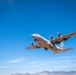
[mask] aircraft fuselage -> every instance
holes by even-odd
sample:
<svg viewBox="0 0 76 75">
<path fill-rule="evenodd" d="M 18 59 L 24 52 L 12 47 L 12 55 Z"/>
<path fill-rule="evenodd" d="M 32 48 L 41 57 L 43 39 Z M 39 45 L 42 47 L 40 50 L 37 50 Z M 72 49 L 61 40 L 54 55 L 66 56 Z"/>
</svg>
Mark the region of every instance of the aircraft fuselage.
<svg viewBox="0 0 76 75">
<path fill-rule="evenodd" d="M 57 47 L 51 43 L 51 42 L 40 35 L 38 34 L 33 34 L 31 35 L 36 42 L 39 42 L 37 43 L 46 49 L 48 49 L 54 51 L 54 49 Z M 55 49 L 55 51 L 56 51 L 56 50 Z"/>
</svg>

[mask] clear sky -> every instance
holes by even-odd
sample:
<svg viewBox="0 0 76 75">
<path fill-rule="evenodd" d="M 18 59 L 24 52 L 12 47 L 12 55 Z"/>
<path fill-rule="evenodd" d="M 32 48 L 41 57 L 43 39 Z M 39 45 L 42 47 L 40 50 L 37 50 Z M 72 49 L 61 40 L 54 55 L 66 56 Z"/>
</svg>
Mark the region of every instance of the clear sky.
<svg viewBox="0 0 76 75">
<path fill-rule="evenodd" d="M 0 75 L 9 75 L 13 73 L 27 73 L 25 72 L 33 73 L 43 71 L 45 70 L 50 71 L 63 71 L 61 70 L 67 71 L 72 70 L 76 70 L 76 36 L 73 37 L 65 42 L 65 48 L 74 48 L 74 50 L 69 51 L 65 53 L 56 54 L 56 55 L 51 52 L 53 51 L 47 51 L 43 49 L 33 49 L 28 51 L 24 49 L 28 46 L 30 46 L 30 42 L 34 41 L 33 40 L 31 36 L 32 33 L 37 33 L 43 36 L 48 39 L 49 39 L 49 36 L 52 35 L 56 38 L 57 37 L 57 32 L 61 32 L 63 35 L 76 31 L 76 0 L 0 0 Z"/>
</svg>

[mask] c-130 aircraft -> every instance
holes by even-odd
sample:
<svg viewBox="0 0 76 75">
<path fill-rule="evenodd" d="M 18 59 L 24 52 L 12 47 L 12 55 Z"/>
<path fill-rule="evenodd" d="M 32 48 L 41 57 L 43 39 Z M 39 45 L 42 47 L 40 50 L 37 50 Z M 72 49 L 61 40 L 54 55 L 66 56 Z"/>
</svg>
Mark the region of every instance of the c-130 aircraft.
<svg viewBox="0 0 76 75">
<path fill-rule="evenodd" d="M 67 40 L 73 36 L 76 35 L 76 32 L 74 32 L 67 35 L 63 36 L 62 37 L 61 33 L 58 33 L 59 38 L 55 38 L 57 39 L 53 38 L 53 36 L 49 37 L 52 39 L 50 40 L 48 40 L 42 36 L 38 34 L 33 34 L 31 35 L 34 40 L 35 41 L 39 44 L 34 45 L 36 44 L 31 43 L 32 46 L 30 46 L 26 48 L 27 50 L 30 49 L 35 48 L 33 49 L 40 48 L 44 48 L 45 50 L 49 50 L 53 51 L 54 55 L 55 54 L 68 51 L 68 50 L 72 50 L 74 48 L 70 48 L 64 49 L 64 43 L 63 42 Z M 55 45 L 58 44 L 61 43 L 60 47 Z"/>
</svg>

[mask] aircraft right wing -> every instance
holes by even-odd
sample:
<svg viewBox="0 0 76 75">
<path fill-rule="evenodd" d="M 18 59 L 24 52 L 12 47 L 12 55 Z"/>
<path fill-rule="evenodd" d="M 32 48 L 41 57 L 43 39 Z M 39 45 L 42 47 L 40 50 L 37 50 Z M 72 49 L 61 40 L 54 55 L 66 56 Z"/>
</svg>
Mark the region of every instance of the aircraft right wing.
<svg viewBox="0 0 76 75">
<path fill-rule="evenodd" d="M 26 48 L 28 50 L 34 48 L 34 49 L 39 48 L 43 47 L 42 46 L 38 44 L 39 45 L 33 45 Z"/>
<path fill-rule="evenodd" d="M 74 32 L 72 33 L 61 37 L 54 39 L 56 40 L 51 40 L 50 42 L 54 44 L 57 44 L 69 39 L 70 38 L 75 35 L 76 35 L 76 32 Z"/>
</svg>

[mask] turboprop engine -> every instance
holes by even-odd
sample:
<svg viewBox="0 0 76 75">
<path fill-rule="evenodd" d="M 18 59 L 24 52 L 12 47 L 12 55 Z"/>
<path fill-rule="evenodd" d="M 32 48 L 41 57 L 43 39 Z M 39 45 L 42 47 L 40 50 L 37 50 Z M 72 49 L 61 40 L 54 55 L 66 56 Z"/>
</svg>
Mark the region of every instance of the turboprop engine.
<svg viewBox="0 0 76 75">
<path fill-rule="evenodd" d="M 62 37 L 62 34 L 58 32 L 57 35 L 60 37 Z"/>
</svg>

